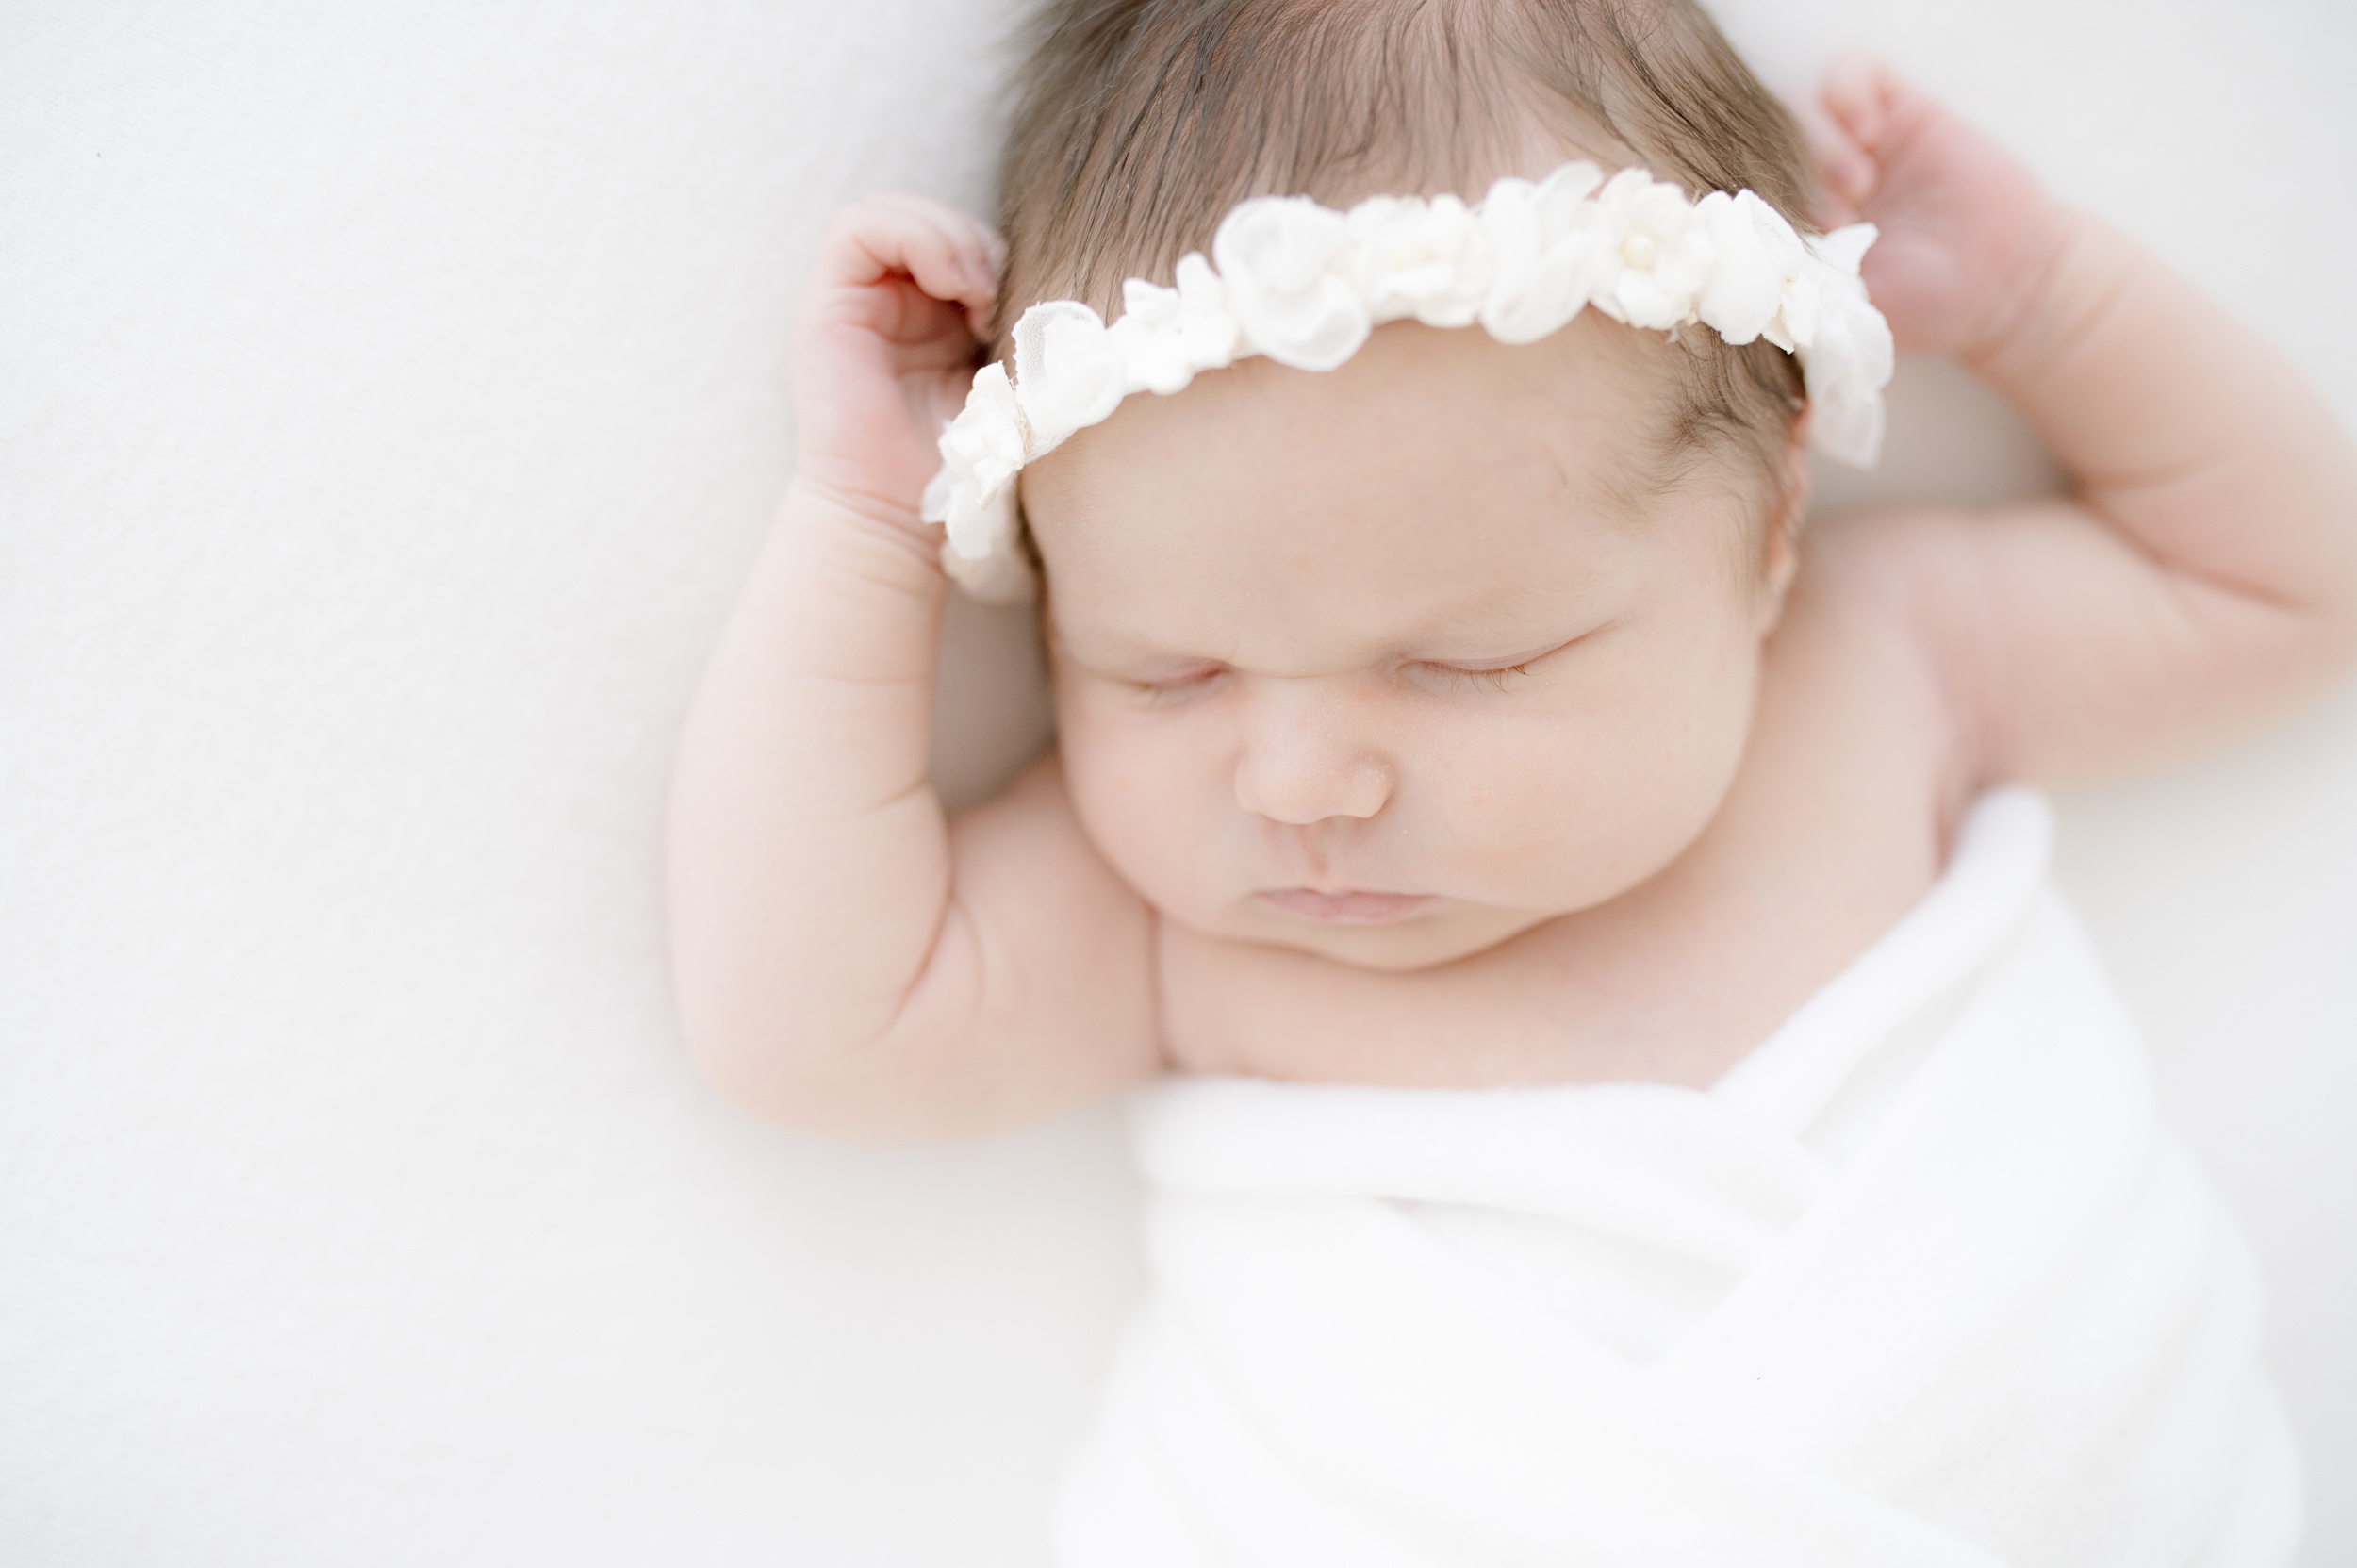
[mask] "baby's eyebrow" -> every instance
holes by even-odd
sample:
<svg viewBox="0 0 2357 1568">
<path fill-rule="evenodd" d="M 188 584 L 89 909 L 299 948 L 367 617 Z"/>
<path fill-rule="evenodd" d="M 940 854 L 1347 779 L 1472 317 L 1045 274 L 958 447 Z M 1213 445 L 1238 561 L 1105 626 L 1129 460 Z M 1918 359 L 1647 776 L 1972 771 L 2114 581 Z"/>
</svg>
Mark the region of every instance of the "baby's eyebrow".
<svg viewBox="0 0 2357 1568">
<path fill-rule="evenodd" d="M 1418 627 L 1401 644 L 1402 654 L 1472 665 L 1486 664 L 1508 665 L 1550 652 L 1595 630 L 1607 603 L 1583 593 L 1568 597 L 1559 590 L 1544 591 L 1534 588 L 1439 616 Z"/>
<path fill-rule="evenodd" d="M 1211 655 L 1181 652 L 1133 636 L 1113 628 L 1083 627 L 1074 632 L 1051 621 L 1047 629 L 1049 640 L 1078 664 L 1093 668 L 1128 668 L 1149 665 L 1206 662 Z"/>
<path fill-rule="evenodd" d="M 1369 666 L 1401 659 L 1474 668 L 1508 668 L 1552 654 L 1599 629 L 1586 618 L 1558 619 L 1557 624 L 1541 627 L 1523 621 L 1508 635 L 1485 634 L 1474 623 L 1436 629 L 1415 636 L 1370 643 L 1360 652 Z M 1075 637 L 1052 633 L 1064 656 L 1082 668 L 1111 672 L 1130 672 L 1224 663 L 1220 654 L 1173 649 L 1110 631 L 1088 631 Z"/>
</svg>

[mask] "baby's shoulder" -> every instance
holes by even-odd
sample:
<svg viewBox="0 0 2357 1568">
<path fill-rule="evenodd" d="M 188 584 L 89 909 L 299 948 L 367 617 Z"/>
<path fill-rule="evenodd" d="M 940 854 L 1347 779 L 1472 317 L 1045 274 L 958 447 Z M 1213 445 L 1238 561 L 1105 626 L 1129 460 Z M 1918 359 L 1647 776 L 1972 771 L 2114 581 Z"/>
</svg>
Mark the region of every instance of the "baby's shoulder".
<svg viewBox="0 0 2357 1568">
<path fill-rule="evenodd" d="M 1795 633 L 1842 646 L 1851 659 L 1871 658 L 1873 668 L 1896 677 L 1931 682 L 1939 697 L 1953 703 L 1973 701 L 1975 666 L 2016 587 L 2006 580 L 2005 560 L 1989 549 L 1992 534 L 2007 531 L 2009 513 L 2034 514 L 2036 504 L 1996 512 L 1937 503 L 1904 503 L 1843 512 L 1811 524 L 1802 542 L 1800 566 L 1779 636 L 1789 642 Z"/>
<path fill-rule="evenodd" d="M 2120 594 L 2107 590 L 2102 557 L 2116 550 L 2073 502 L 2056 497 L 1983 508 L 1937 503 L 1904 503 L 1850 511 L 1812 522 L 1804 538 L 1794 589 L 1771 652 L 1790 666 L 1789 677 L 1821 690 L 1871 691 L 1879 701 L 1907 709 L 1939 748 L 1941 769 L 1959 789 L 2035 774 L 2035 753 L 2013 742 L 2020 711 L 2050 706 L 2039 694 L 2070 673 L 2069 655 L 2101 652 L 2108 610 Z M 2057 625 L 2078 629 L 2077 636 L 2053 635 Z"/>
<path fill-rule="evenodd" d="M 1810 522 L 1802 536 L 1795 601 L 1805 605 L 1812 597 L 1825 601 L 1825 608 L 1907 625 L 1969 586 L 1974 569 L 1976 513 L 1968 508 L 1933 503 L 1905 503 L 1846 510 Z"/>
<path fill-rule="evenodd" d="M 1986 781 L 1979 710 L 1984 685 L 1971 675 L 1972 623 L 1986 616 L 1988 591 L 1972 533 L 1981 520 L 1965 509 L 1934 505 L 1904 505 L 1845 513 L 1810 524 L 1792 588 L 1767 651 L 1758 719 L 1761 748 L 1808 774 L 1862 769 L 1947 804 Z"/>
</svg>

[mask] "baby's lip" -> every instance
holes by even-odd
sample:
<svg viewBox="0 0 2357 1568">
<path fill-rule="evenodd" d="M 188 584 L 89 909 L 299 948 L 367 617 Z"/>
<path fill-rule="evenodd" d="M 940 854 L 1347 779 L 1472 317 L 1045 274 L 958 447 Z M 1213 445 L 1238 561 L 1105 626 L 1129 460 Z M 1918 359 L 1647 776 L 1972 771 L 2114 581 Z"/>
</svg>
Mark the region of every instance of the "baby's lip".
<svg viewBox="0 0 2357 1568">
<path fill-rule="evenodd" d="M 1342 925 L 1383 925 L 1408 919 L 1435 901 L 1430 895 L 1349 889 L 1328 890 L 1294 887 L 1262 890 L 1256 896 L 1265 902 L 1297 917 L 1320 923 Z"/>
</svg>

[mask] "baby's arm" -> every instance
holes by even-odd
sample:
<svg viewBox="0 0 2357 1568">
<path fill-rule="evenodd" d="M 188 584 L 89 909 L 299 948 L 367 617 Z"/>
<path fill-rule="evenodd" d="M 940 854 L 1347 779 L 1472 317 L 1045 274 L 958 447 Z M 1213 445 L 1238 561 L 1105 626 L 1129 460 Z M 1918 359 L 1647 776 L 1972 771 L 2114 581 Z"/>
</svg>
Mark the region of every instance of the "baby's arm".
<svg viewBox="0 0 2357 1568">
<path fill-rule="evenodd" d="M 2344 670 L 2357 654 L 2357 454 L 2330 410 L 2257 337 L 2117 229 L 2052 202 L 2029 174 L 1986 139 L 1875 64 L 1837 67 L 1823 98 L 1838 131 L 1826 173 L 1835 199 L 1883 227 L 1866 274 L 1903 347 L 1956 354 L 2024 413 L 2071 473 L 2072 498 L 1971 517 L 1928 509 L 1846 531 L 1929 641 L 1940 679 L 1958 705 L 1973 784 L 1999 777 L 2056 783 L 2166 755 L 2272 711 Z"/>
<path fill-rule="evenodd" d="M 945 581 L 916 503 L 937 463 L 932 437 L 962 399 L 996 285 L 996 240 L 977 223 L 931 203 L 894 197 L 850 209 L 827 234 L 795 343 L 798 473 L 693 704 L 673 781 L 669 871 L 675 990 L 690 1047 L 712 1078 L 756 1114 L 836 1131 L 894 1134 L 968 1131 L 1030 1116 L 1146 1075 L 1158 1065 L 1150 1005 L 1148 913 L 1079 831 L 1052 755 L 1035 766 L 1001 799 L 948 823 L 924 775 Z"/>
</svg>

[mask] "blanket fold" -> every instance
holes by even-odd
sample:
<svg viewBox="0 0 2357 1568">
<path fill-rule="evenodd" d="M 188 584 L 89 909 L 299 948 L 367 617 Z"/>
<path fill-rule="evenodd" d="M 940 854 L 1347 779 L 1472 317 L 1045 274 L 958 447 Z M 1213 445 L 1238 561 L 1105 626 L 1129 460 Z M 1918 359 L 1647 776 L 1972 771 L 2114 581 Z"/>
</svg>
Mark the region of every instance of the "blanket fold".
<svg viewBox="0 0 2357 1568">
<path fill-rule="evenodd" d="M 2275 1568 L 2297 1537 L 2299 1469 L 2260 1362 L 2253 1272 L 2229 1218 L 2160 1119 L 2141 1043 L 2046 875 L 2051 813 L 2036 794 L 2009 789 L 1979 802 L 1932 895 L 1708 1092 L 1641 1083 L 1492 1091 L 1404 1091 L 1196 1078 L 1142 1094 L 1132 1122 L 1148 1197 L 1149 1294 L 1120 1349 L 1098 1425 L 1067 1478 L 1058 1527 L 1065 1567 L 1481 1568 L 1493 1564 L 1914 1568 Z"/>
</svg>

